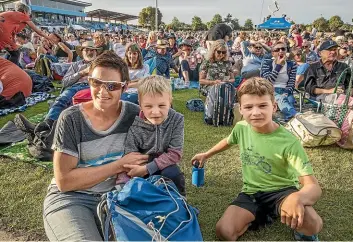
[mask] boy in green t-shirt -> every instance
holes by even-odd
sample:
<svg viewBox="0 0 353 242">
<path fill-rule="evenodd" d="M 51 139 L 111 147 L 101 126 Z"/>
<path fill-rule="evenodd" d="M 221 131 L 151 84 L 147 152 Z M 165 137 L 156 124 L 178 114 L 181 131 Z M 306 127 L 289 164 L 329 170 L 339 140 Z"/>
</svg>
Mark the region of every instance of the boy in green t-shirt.
<svg viewBox="0 0 353 242">
<path fill-rule="evenodd" d="M 322 228 L 322 220 L 312 207 L 321 196 L 321 188 L 313 174 L 312 167 L 305 152 L 298 139 L 291 134 L 282 126 L 271 120 L 277 107 L 274 100 L 274 89 L 272 84 L 267 80 L 255 77 L 248 80 L 239 88 L 238 95 L 240 106 L 240 112 L 245 120 L 236 124 L 231 134 L 205 153 L 195 155 L 192 160 L 193 165 L 197 160 L 201 167 L 210 157 L 235 145 L 239 145 L 242 163 L 243 185 L 242 191 L 226 210 L 216 226 L 216 232 L 218 237 L 223 240 L 236 240 L 244 233 L 253 222 L 258 221 L 260 216 L 281 217 L 281 222 L 294 229 L 295 240 L 318 241 L 317 235 Z"/>
</svg>

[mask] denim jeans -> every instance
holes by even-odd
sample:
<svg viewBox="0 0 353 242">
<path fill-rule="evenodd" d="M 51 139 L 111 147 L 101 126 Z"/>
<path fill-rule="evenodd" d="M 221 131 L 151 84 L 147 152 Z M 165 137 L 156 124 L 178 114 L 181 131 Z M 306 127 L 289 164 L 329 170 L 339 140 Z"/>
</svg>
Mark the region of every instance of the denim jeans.
<svg viewBox="0 0 353 242">
<path fill-rule="evenodd" d="M 57 120 L 61 112 L 72 105 L 72 99 L 76 93 L 82 90 L 90 88 L 88 87 L 90 86 L 86 83 L 77 83 L 72 86 L 67 88 L 58 96 L 53 104 L 50 109 L 46 117 L 46 119 Z"/>
<path fill-rule="evenodd" d="M 181 171 L 178 165 L 171 165 L 162 170 L 158 171 L 154 174 L 151 175 L 160 175 L 164 177 L 166 177 L 172 180 L 178 189 L 178 190 L 180 194 L 185 196 L 186 195 L 185 186 L 185 179 L 184 175 Z"/>
<path fill-rule="evenodd" d="M 294 107 L 295 101 L 295 97 L 294 99 L 293 93 L 288 93 L 288 91 L 284 88 L 277 88 L 276 86 L 275 91 L 275 101 L 277 102 L 278 106 L 278 107 L 283 115 L 285 120 L 288 120 L 297 114 L 297 113 Z"/>
<path fill-rule="evenodd" d="M 101 226 L 97 214 L 97 207 L 102 198 L 98 195 L 89 194 L 74 192 L 67 192 L 63 193 L 58 191 L 54 188 L 51 188 L 44 201 L 43 216 L 45 232 L 50 241 L 102 241 Z"/>
</svg>

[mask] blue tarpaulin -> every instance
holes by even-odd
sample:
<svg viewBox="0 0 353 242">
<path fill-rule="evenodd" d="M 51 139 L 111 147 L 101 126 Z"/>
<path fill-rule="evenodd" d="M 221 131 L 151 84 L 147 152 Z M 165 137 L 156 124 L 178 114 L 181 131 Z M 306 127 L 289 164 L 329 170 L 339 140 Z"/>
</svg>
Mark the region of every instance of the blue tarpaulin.
<svg viewBox="0 0 353 242">
<path fill-rule="evenodd" d="M 288 29 L 291 27 L 291 23 L 288 22 L 285 18 L 286 17 L 275 18 L 273 17 L 263 23 L 257 26 L 259 27 L 256 28 L 261 29 Z"/>
</svg>

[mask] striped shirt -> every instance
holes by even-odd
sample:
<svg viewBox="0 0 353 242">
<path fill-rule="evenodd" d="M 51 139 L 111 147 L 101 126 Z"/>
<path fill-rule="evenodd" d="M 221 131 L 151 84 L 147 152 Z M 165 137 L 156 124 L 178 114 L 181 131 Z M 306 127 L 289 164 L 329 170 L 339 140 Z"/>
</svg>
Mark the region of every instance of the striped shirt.
<svg viewBox="0 0 353 242">
<path fill-rule="evenodd" d="M 136 105 L 129 102 L 122 102 L 122 110 L 120 116 L 108 130 L 102 131 L 95 130 L 92 126 L 89 120 L 85 118 L 82 112 L 82 105 L 76 105 L 69 108 L 62 112 L 58 120 L 52 148 L 55 151 L 64 153 L 75 157 L 78 159 L 77 168 L 94 167 L 107 164 L 115 161 L 119 159 L 123 156 L 125 147 L 124 143 L 129 129 L 139 112 L 139 107 Z M 111 190 L 115 185 L 116 175 L 106 179 L 106 180 L 88 189 L 78 192 L 93 193 L 103 193 Z M 51 186 L 56 186 L 55 177 L 52 181 Z"/>
</svg>

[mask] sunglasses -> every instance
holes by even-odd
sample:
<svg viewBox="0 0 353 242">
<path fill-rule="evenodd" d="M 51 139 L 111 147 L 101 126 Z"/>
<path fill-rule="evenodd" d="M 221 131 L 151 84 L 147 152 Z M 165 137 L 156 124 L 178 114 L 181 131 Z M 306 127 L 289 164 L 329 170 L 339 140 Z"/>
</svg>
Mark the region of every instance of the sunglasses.
<svg viewBox="0 0 353 242">
<path fill-rule="evenodd" d="M 304 48 L 309 48 L 309 46 L 301 46 Z"/>
<path fill-rule="evenodd" d="M 276 48 L 272 51 L 276 52 L 283 51 L 283 52 L 286 51 L 286 48 L 284 47 L 280 48 Z"/>
<path fill-rule="evenodd" d="M 259 50 L 263 48 L 262 46 L 254 46 L 255 49 Z"/>
<path fill-rule="evenodd" d="M 339 49 L 348 50 L 348 48 L 346 47 L 342 47 Z"/>
<path fill-rule="evenodd" d="M 109 92 L 121 90 L 126 84 L 126 82 L 121 82 L 107 81 L 103 81 L 99 79 L 89 76 L 88 78 L 88 82 L 91 87 L 96 88 L 101 88 L 103 84 L 106 90 L 111 91 Z"/>
<path fill-rule="evenodd" d="M 182 51 L 191 51 L 191 48 L 183 48 Z"/>
<path fill-rule="evenodd" d="M 221 54 L 226 55 L 227 53 L 227 51 L 223 51 L 217 50 L 216 52 L 219 56 Z"/>
</svg>

